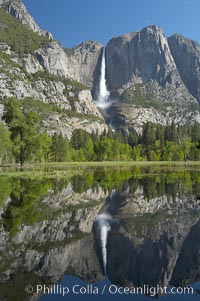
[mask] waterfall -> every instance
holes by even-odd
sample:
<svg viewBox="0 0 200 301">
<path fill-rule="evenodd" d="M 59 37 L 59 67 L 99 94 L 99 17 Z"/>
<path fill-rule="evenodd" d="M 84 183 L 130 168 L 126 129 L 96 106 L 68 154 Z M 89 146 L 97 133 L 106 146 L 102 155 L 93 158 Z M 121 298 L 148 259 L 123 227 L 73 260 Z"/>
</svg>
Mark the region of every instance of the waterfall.
<svg viewBox="0 0 200 301">
<path fill-rule="evenodd" d="M 105 74 L 106 70 L 105 57 L 105 48 L 103 48 L 102 58 L 101 65 L 100 86 L 99 84 L 99 94 L 97 104 L 100 107 L 104 109 L 110 105 L 110 103 L 108 102 L 110 94 L 108 90 L 107 90 Z"/>
<path fill-rule="evenodd" d="M 102 254 L 103 264 L 105 274 L 106 274 L 107 266 L 107 242 L 108 234 L 111 228 L 110 223 L 112 219 L 113 218 L 109 215 L 104 213 L 98 216 L 96 220 L 98 223 L 98 225 L 100 233 L 100 238 Z"/>
<path fill-rule="evenodd" d="M 108 223 L 107 223 L 103 225 L 102 226 L 100 232 L 101 230 L 101 235 L 102 251 L 103 262 L 104 270 L 105 274 L 106 274 L 107 262 L 107 239 L 108 233 L 110 229 L 110 227 Z"/>
</svg>

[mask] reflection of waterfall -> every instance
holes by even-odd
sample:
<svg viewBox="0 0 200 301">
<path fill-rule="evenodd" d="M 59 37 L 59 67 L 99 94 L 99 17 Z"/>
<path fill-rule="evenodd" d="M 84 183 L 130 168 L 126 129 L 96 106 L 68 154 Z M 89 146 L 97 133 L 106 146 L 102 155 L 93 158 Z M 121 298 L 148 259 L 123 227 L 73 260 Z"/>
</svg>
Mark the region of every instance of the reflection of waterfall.
<svg viewBox="0 0 200 301">
<path fill-rule="evenodd" d="M 111 256 L 110 251 L 110 237 L 116 232 L 114 231 L 118 231 L 119 226 L 119 222 L 118 220 L 114 218 L 115 213 L 121 202 L 121 201 L 125 199 L 113 189 L 110 195 L 106 200 L 105 207 L 105 211 L 97 216 L 93 224 L 93 229 L 95 245 L 94 245 L 97 256 L 99 258 L 99 262 L 105 274 L 106 275 L 107 275 L 109 267 L 108 258 Z"/>
<path fill-rule="evenodd" d="M 110 197 L 110 199 L 114 198 L 112 197 L 115 196 L 116 192 L 116 189 L 114 188 L 113 187 Z"/>
<path fill-rule="evenodd" d="M 105 60 L 105 48 L 103 48 L 102 58 L 101 65 L 101 72 L 100 79 L 99 94 L 97 104 L 100 107 L 104 109 L 108 107 L 111 104 L 108 102 L 110 93 L 109 92 L 107 89 L 106 82 L 105 73 L 106 69 Z"/>
<path fill-rule="evenodd" d="M 102 252 L 103 264 L 105 274 L 106 274 L 107 260 L 107 244 L 108 232 L 109 232 L 111 228 L 110 224 L 110 220 L 112 220 L 112 217 L 109 215 L 104 213 L 102 214 L 101 214 L 97 217 L 96 222 L 98 222 L 98 226 L 100 233 L 101 248 Z"/>
<path fill-rule="evenodd" d="M 101 235 L 102 251 L 103 260 L 104 270 L 105 274 L 106 274 L 107 258 L 107 251 L 106 247 L 107 243 L 107 236 L 110 229 L 110 228 L 109 224 L 106 224 L 101 227 Z"/>
</svg>

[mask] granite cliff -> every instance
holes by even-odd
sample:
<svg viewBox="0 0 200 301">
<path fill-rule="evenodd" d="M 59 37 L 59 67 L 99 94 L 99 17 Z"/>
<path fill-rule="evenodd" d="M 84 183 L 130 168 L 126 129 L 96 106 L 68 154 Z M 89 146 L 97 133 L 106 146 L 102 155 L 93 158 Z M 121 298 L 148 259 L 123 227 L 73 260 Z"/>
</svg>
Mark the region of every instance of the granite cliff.
<svg viewBox="0 0 200 301">
<path fill-rule="evenodd" d="M 45 30 L 42 30 L 35 21 L 31 15 L 27 12 L 26 8 L 22 2 L 21 0 L 0 0 L 0 7 L 2 7 L 7 12 L 17 19 L 24 25 L 29 29 L 32 30 L 40 35 L 44 35 L 48 37 L 51 39 L 53 38 L 51 34 Z"/>
<path fill-rule="evenodd" d="M 138 32 L 125 35 L 111 39 L 106 48 L 106 67 L 108 88 L 113 96 L 120 100 L 110 108 L 110 113 L 114 126 L 121 126 L 128 128 L 134 126 L 137 131 L 141 131 L 143 123 L 149 121 L 166 125 L 167 124 L 173 122 L 177 124 L 187 124 L 196 122 L 200 122 L 200 118 L 198 101 L 198 75 L 199 69 L 195 66 L 198 66 L 198 44 L 196 43 L 195 59 L 196 65 L 191 62 L 189 66 L 184 60 L 183 55 L 188 55 L 183 51 L 179 50 L 180 47 L 173 42 L 173 38 L 166 38 L 161 28 L 154 26 L 149 26 Z M 191 56 L 195 53 L 191 46 Z M 190 78 L 190 83 L 195 83 L 190 85 L 187 78 Z M 182 52 L 180 59 L 179 52 Z M 189 46 L 193 42 L 188 42 Z M 195 69 L 195 72 L 191 69 Z"/>
<path fill-rule="evenodd" d="M 171 52 L 174 58 L 177 68 L 182 80 L 190 93 L 197 99 L 200 104 L 200 45 L 196 42 L 188 39 L 180 35 L 174 35 L 167 39 L 169 40 L 168 41 Z"/>
<path fill-rule="evenodd" d="M 0 0 L 0 11 L 1 15 L 0 30 L 0 92 L 1 102 L 0 113 L 3 111 L 3 99 L 14 96 L 20 99 L 28 97 L 47 103 L 52 103 L 63 110 L 62 114 L 58 113 L 52 115 L 44 121 L 49 127 L 48 133 L 60 132 L 69 137 L 75 128 L 82 128 L 90 132 L 98 130 L 100 132 L 107 130 L 107 126 L 102 115 L 95 103 L 98 97 L 101 64 L 103 45 L 98 42 L 86 41 L 71 49 L 64 49 L 58 42 L 54 40 L 51 34 L 40 28 L 29 14 L 21 1 L 17 0 Z M 112 38 L 105 47 L 106 61 L 106 80 L 111 96 L 115 101 L 106 112 L 106 121 L 116 128 L 123 128 L 127 131 L 134 128 L 139 134 L 144 124 L 148 121 L 165 125 L 172 123 L 179 124 L 192 124 L 196 122 L 200 123 L 200 111 L 199 107 L 200 95 L 199 87 L 200 77 L 200 47 L 198 43 L 177 35 L 167 38 L 159 27 L 153 25 L 145 28 L 139 32 L 135 32 Z"/>
<path fill-rule="evenodd" d="M 100 67 L 101 63 L 101 58 L 103 49 L 103 45 L 97 42 L 93 41 L 85 41 L 85 42 L 74 48 L 70 49 L 66 49 L 66 52 L 68 56 L 70 61 L 71 67 L 73 69 L 73 73 L 72 76 L 77 80 L 83 83 L 92 89 L 92 93 L 93 93 L 95 99 L 97 99 L 99 90 Z"/>
<path fill-rule="evenodd" d="M 91 84 L 87 86 L 80 83 L 80 81 L 88 83 L 83 76 L 79 76 L 79 72 L 75 72 L 75 65 L 73 68 L 70 57 L 58 42 L 54 40 L 51 34 L 43 30 L 35 23 L 34 19 L 30 16 L 22 2 L 17 0 L 0 0 L 0 15 L 1 15 L 0 28 L 0 114 L 3 114 L 3 109 L 4 99 L 14 97 L 28 101 L 33 100 L 47 104 L 53 105 L 54 109 L 49 111 L 43 121 L 44 128 L 51 136 L 54 132 L 61 133 L 70 138 L 74 129 L 80 128 L 89 132 L 96 131 L 100 133 L 108 129 L 103 118 L 93 100 L 91 92 Z"/>
</svg>

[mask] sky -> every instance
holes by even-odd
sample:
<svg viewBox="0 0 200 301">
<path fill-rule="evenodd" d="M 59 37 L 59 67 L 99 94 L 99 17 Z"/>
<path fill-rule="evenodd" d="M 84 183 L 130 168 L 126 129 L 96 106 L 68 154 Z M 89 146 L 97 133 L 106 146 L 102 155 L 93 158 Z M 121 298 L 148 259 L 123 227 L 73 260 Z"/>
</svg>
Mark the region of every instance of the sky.
<svg viewBox="0 0 200 301">
<path fill-rule="evenodd" d="M 29 12 L 34 18 L 41 28 L 45 29 L 52 33 L 55 39 L 61 42 L 64 47 L 73 47 L 86 40 L 92 40 L 100 42 L 105 46 L 112 37 L 121 35 L 129 32 L 138 31 L 149 25 L 156 25 L 162 28 L 167 37 L 175 33 L 181 34 L 200 43 L 200 0 L 22 0 Z"/>
</svg>

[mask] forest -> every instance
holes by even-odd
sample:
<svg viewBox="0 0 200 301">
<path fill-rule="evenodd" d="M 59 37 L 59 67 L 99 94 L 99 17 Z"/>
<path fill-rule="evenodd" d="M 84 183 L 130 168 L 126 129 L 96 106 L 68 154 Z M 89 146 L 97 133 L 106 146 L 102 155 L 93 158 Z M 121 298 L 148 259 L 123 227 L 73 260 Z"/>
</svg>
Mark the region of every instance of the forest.
<svg viewBox="0 0 200 301">
<path fill-rule="evenodd" d="M 122 129 L 114 131 L 104 131 L 100 136 L 98 132 L 89 133 L 81 129 L 75 129 L 70 140 L 60 134 L 56 133 L 52 136 L 47 135 L 41 128 L 42 115 L 30 109 L 24 108 L 18 100 L 11 99 L 5 102 L 5 108 L 0 125 L 0 163 L 5 164 L 14 163 L 23 166 L 26 162 L 31 163 L 40 162 L 38 163 L 53 162 L 65 162 L 106 161 L 186 161 L 191 160 L 195 161 L 200 160 L 200 125 L 196 123 L 190 126 L 172 124 L 164 126 L 147 122 L 144 126 L 141 136 L 134 131 L 127 132 Z"/>
</svg>

